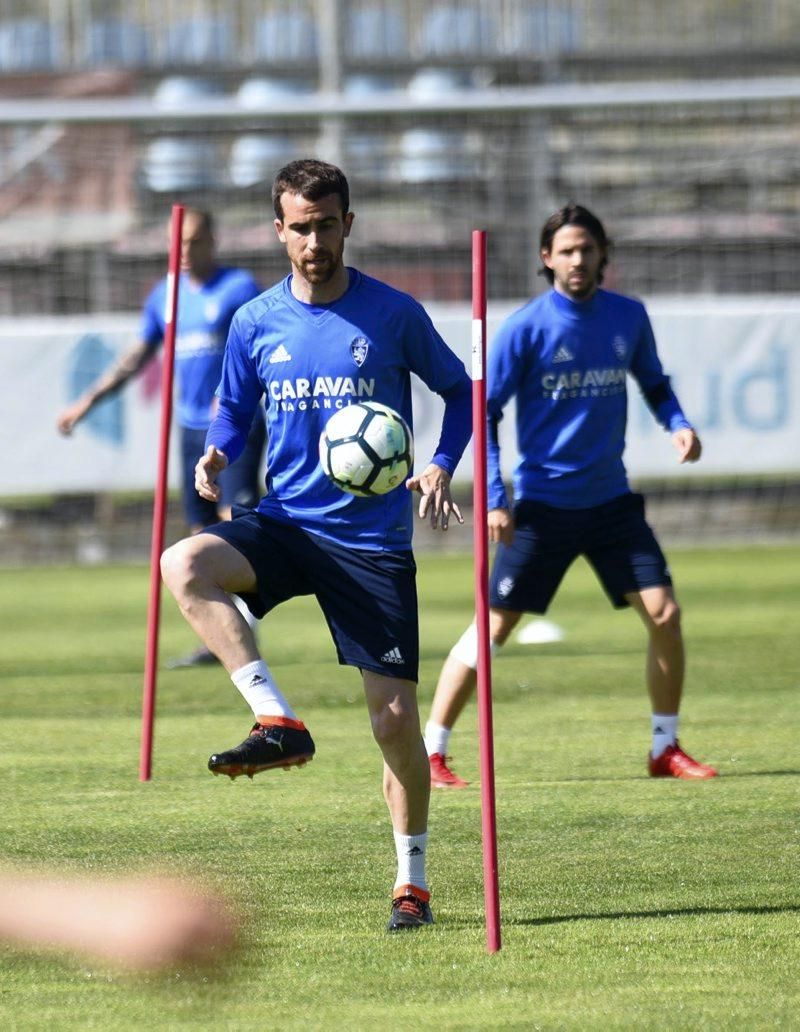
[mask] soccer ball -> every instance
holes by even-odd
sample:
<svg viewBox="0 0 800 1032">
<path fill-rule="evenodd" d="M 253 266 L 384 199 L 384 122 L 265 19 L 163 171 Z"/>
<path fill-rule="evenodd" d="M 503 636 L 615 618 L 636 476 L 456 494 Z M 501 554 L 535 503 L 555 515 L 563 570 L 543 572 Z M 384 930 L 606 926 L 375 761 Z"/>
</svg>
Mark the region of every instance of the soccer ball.
<svg viewBox="0 0 800 1032">
<path fill-rule="evenodd" d="M 410 429 L 400 414 L 387 406 L 371 401 L 352 403 L 337 411 L 328 421 L 319 441 L 320 461 L 323 469 L 333 484 L 345 492 L 364 497 L 383 495 L 404 483 L 410 473 L 413 462 L 413 442 Z"/>
</svg>

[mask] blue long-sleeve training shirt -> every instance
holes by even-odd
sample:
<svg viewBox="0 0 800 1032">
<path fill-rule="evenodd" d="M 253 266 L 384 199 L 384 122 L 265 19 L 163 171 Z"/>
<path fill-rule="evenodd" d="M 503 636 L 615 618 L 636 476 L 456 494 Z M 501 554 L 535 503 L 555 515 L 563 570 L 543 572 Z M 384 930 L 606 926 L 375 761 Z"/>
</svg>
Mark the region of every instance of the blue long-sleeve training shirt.
<svg viewBox="0 0 800 1032">
<path fill-rule="evenodd" d="M 180 426 L 193 429 L 208 430 L 216 406 L 215 391 L 220 379 L 225 344 L 234 313 L 243 304 L 259 295 L 260 289 L 251 274 L 241 269 L 218 267 L 204 284 L 196 284 L 186 272 L 180 275 L 175 347 L 176 419 Z M 167 281 L 165 277 L 153 288 L 142 309 L 140 338 L 152 349 L 159 347 L 164 339 Z"/>
<path fill-rule="evenodd" d="M 332 304 L 316 306 L 301 303 L 291 294 L 291 275 L 240 309 L 235 315 L 227 343 L 219 389 L 220 409 L 207 434 L 207 444 L 215 444 L 232 462 L 239 453 L 256 404 L 264 394 L 267 419 L 267 492 L 257 509 L 275 520 L 290 522 L 336 542 L 367 550 L 406 550 L 411 547 L 413 509 L 411 493 L 402 486 L 378 498 L 361 498 L 343 492 L 329 482 L 319 462 L 318 440 L 327 421 L 335 410 L 357 400 L 375 400 L 398 410 L 413 430 L 410 373 L 414 373 L 446 402 L 442 433 L 432 460 L 452 474 L 471 435 L 471 384 L 462 363 L 439 336 L 426 312 L 413 298 L 351 268 L 349 290 Z"/>
<path fill-rule="evenodd" d="M 668 431 L 690 426 L 662 368 L 647 312 L 639 301 L 600 289 L 586 302 L 576 302 L 553 290 L 534 299 L 508 318 L 498 332 L 489 355 L 487 375 L 489 508 L 509 508 L 501 473 L 497 426 L 508 400 L 516 398 L 516 433 L 519 458 L 513 474 L 514 500 L 530 499 L 563 508 L 583 508 L 601 504 L 630 490 L 623 460 L 627 415 L 626 375 L 633 375 L 657 421 Z"/>
</svg>

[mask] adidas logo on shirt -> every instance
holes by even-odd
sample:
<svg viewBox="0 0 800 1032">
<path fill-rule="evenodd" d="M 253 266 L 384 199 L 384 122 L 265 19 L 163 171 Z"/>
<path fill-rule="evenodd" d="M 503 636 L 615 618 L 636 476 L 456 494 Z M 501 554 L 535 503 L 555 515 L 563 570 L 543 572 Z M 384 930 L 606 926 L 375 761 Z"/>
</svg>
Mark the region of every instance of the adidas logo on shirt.
<svg viewBox="0 0 800 1032">
<path fill-rule="evenodd" d="M 285 346 L 281 343 L 271 355 L 268 363 L 273 364 L 291 361 L 292 356 L 290 355 Z"/>
<path fill-rule="evenodd" d="M 404 661 L 400 650 L 398 647 L 394 647 L 384 654 L 381 658 L 381 662 L 397 664 L 402 664 Z"/>
<path fill-rule="evenodd" d="M 557 350 L 553 358 L 553 363 L 559 363 L 573 361 L 574 357 L 565 345 L 561 345 Z"/>
</svg>

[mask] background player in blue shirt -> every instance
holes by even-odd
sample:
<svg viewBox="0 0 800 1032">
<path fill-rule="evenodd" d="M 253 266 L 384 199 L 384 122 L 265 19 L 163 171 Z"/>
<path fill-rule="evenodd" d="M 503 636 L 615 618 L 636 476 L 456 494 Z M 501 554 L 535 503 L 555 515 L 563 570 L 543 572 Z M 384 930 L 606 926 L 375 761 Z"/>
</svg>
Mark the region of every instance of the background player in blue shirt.
<svg viewBox="0 0 800 1032">
<path fill-rule="evenodd" d="M 653 739 L 647 765 L 651 775 L 703 780 L 715 776 L 715 769 L 694 761 L 678 745 L 677 728 L 685 665 L 679 610 L 665 558 L 645 518 L 643 498 L 631 492 L 623 463 L 627 410 L 626 376 L 634 376 L 655 419 L 670 432 L 680 463 L 698 461 L 702 448 L 662 369 L 647 313 L 640 302 L 599 288 L 610 248 L 602 223 L 585 208 L 572 204 L 556 212 L 545 224 L 539 242 L 544 274 L 554 289 L 528 303 L 506 321 L 497 334 L 488 362 L 489 476 L 488 523 L 490 539 L 498 544 L 491 579 L 490 635 L 493 649 L 505 642 L 525 611 L 544 615 L 568 567 L 578 555 L 586 555 L 614 606 L 635 608 L 649 635 L 646 681 L 652 708 Z M 474 623 L 451 650 L 441 673 L 425 735 L 434 786 L 460 788 L 467 784 L 446 766 L 448 735 L 476 684 L 477 638 Z M 513 477 L 514 509 L 510 507 L 501 475 L 497 427 L 506 403 L 516 397 L 516 433 L 519 457 Z"/>
<path fill-rule="evenodd" d="M 450 495 L 450 479 L 471 434 L 471 384 L 462 363 L 447 347 L 421 306 L 407 295 L 344 265 L 343 250 L 353 222 L 346 177 L 333 164 L 303 159 L 281 168 L 272 189 L 276 231 L 291 261 L 291 275 L 237 312 L 231 327 L 219 391 L 219 411 L 209 431 L 206 454 L 197 466 L 197 490 L 212 501 L 218 496 L 217 475 L 237 456 L 256 405 L 264 395 L 268 422 L 267 491 L 255 510 L 174 545 L 162 558 L 163 577 L 193 628 L 221 660 L 252 710 L 256 721 L 249 737 L 237 747 L 211 756 L 208 768 L 231 777 L 306 763 L 316 751 L 312 738 L 279 689 L 228 592 L 238 593 L 258 617 L 292 596 L 314 594 L 326 618 L 340 662 L 360 669 L 373 732 L 384 758 L 384 793 L 391 815 L 398 861 L 389 931 L 432 923 L 425 869 L 430 778 L 417 707 L 418 632 L 415 564 L 411 549 L 413 490 L 420 493 L 419 515 L 446 530 L 451 517 L 464 522 Z M 410 373 L 446 400 L 441 437 L 432 461 L 402 487 L 375 499 L 342 493 L 325 476 L 318 458 L 318 438 L 332 412 L 362 397 L 394 407 L 412 425 Z"/>
<path fill-rule="evenodd" d="M 244 451 L 235 465 L 220 477 L 221 495 L 214 501 L 199 496 L 194 483 L 194 467 L 205 449 L 205 437 L 217 406 L 215 391 L 220 379 L 225 342 L 236 309 L 261 292 L 250 272 L 217 265 L 211 213 L 189 208 L 184 213 L 181 248 L 181 280 L 179 286 L 175 352 L 176 420 L 180 429 L 182 465 L 182 498 L 185 518 L 192 534 L 222 519 L 230 519 L 232 504 L 254 505 L 261 492 L 259 475 L 265 435 L 262 413 L 254 418 Z M 139 340 L 78 399 L 60 413 L 57 423 L 61 432 L 67 434 L 104 398 L 116 392 L 154 357 L 164 339 L 167 283 L 166 276 L 153 288 L 144 305 Z M 170 665 L 181 666 L 216 661 L 205 647 Z"/>
</svg>

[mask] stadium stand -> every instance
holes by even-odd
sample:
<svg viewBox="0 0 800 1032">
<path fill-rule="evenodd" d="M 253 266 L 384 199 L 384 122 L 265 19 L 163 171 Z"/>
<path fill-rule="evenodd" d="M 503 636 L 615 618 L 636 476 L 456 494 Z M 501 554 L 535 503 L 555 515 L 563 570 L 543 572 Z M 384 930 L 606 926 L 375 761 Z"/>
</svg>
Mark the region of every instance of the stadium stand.
<svg viewBox="0 0 800 1032">
<path fill-rule="evenodd" d="M 317 87 L 322 59 L 312 6 L 255 0 L 232 9 L 220 3 L 198 3 L 190 21 L 181 5 L 91 3 L 87 0 L 52 16 L 46 4 L 31 4 L 28 16 L 0 20 L 0 96 L 120 96 L 119 76 L 126 75 L 128 96 L 149 96 L 166 112 L 162 124 L 120 121 L 104 143 L 95 126 L 93 175 L 73 129 L 60 123 L 66 136 L 42 149 L 54 126 L 0 124 L 4 147 L 0 167 L 0 265 L 15 246 L 14 226 L 56 207 L 55 196 L 70 197 L 69 182 L 96 198 L 93 222 L 147 228 L 168 194 L 185 192 L 265 218 L 253 191 L 282 140 L 320 148 L 333 146 L 354 162 L 353 174 L 369 195 L 413 210 L 429 184 L 461 182 L 465 204 L 487 204 L 485 171 L 501 170 L 504 200 L 493 200 L 491 219 L 517 219 L 517 211 L 541 212 L 563 197 L 578 197 L 602 210 L 614 230 L 620 285 L 648 295 L 678 291 L 750 292 L 792 289 L 797 215 L 796 101 L 691 105 L 581 107 L 581 81 L 708 78 L 712 49 L 717 73 L 726 72 L 726 55 L 738 51 L 740 76 L 759 73 L 758 54 L 770 53 L 770 70 L 783 71 L 784 42 L 799 18 L 786 0 L 765 3 L 757 20 L 739 4 L 715 21 L 712 5 L 671 5 L 667 32 L 657 3 L 587 5 L 574 2 L 434 4 L 339 1 L 341 20 L 340 87 L 344 97 L 379 98 L 388 82 L 431 109 L 349 117 L 340 122 L 338 144 L 331 144 L 311 99 L 295 110 L 286 102 L 293 92 Z M 448 93 L 529 87 L 538 83 L 576 84 L 574 107 L 462 114 L 444 109 Z M 205 96 L 231 97 L 230 119 L 194 125 L 179 116 L 186 105 Z M 495 275 L 507 297 L 522 296 L 537 283 L 531 264 L 515 263 Z M 95 308 L 78 280 L 62 297 L 52 291 L 53 312 Z M 94 249 L 71 265 L 108 263 L 107 239 L 93 230 Z M 27 301 L 18 279 L 9 311 L 39 310 L 40 289 Z M 40 274 L 54 261 L 45 239 L 31 259 Z M 293 111 L 295 124 L 287 132 L 286 111 Z M 683 261 L 664 261 L 678 251 Z M 453 217 L 445 206 L 436 217 Z M 60 219 L 71 221 L 67 204 Z"/>
<path fill-rule="evenodd" d="M 354 60 L 370 60 L 391 59 L 408 52 L 408 27 L 402 12 L 385 7 L 348 5 L 347 18 L 347 28 L 344 41 L 347 58 Z"/>
<path fill-rule="evenodd" d="M 274 9 L 255 19 L 253 58 L 255 63 L 284 64 L 296 61 L 314 61 L 318 55 L 317 44 L 317 27 L 311 6 L 307 4 L 274 5 Z"/>
<path fill-rule="evenodd" d="M 476 57 L 486 53 L 492 55 L 497 54 L 499 34 L 494 11 L 487 5 L 458 3 L 454 4 L 434 4 L 422 19 L 419 41 L 419 53 L 425 57 L 450 57 L 454 55 Z"/>
<path fill-rule="evenodd" d="M 144 67 L 151 61 L 151 45 L 145 26 L 138 22 L 122 17 L 109 17 L 89 19 L 85 25 L 85 62 L 90 67 Z"/>
<path fill-rule="evenodd" d="M 235 51 L 232 25 L 229 17 L 221 14 L 214 16 L 196 16 L 175 22 L 167 30 L 165 42 L 164 56 L 166 64 L 181 65 L 223 65 L 233 60 Z"/>
<path fill-rule="evenodd" d="M 32 17 L 25 17 L 10 20 L 0 25 L 0 73 L 51 69 L 60 65 L 63 41 L 58 25 L 54 26 L 42 18 Z"/>
</svg>

